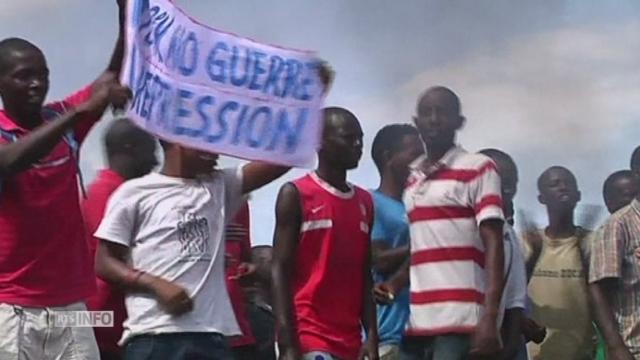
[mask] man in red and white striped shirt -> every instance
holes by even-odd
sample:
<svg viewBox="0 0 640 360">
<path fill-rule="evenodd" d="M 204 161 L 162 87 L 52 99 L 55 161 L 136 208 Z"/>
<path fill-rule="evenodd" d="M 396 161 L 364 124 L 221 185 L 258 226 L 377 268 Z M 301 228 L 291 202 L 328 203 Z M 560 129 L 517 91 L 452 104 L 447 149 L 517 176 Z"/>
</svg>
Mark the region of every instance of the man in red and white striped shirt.
<svg viewBox="0 0 640 360">
<path fill-rule="evenodd" d="M 455 93 L 445 87 L 434 87 L 427 90 L 419 99 L 415 121 L 427 150 L 427 155 L 418 158 L 412 165 L 404 196 L 404 201 L 410 222 L 411 244 L 410 272 L 404 270 L 376 291 L 388 291 L 390 299 L 407 279 L 407 273 L 410 273 L 410 318 L 404 342 L 405 359 L 467 359 L 469 355 L 490 357 L 500 350 L 498 315 L 504 280 L 504 259 L 502 237 L 503 218 L 500 181 L 494 162 L 483 154 L 472 154 L 455 145 L 455 136 L 466 120 L 460 113 L 460 102 Z"/>
</svg>

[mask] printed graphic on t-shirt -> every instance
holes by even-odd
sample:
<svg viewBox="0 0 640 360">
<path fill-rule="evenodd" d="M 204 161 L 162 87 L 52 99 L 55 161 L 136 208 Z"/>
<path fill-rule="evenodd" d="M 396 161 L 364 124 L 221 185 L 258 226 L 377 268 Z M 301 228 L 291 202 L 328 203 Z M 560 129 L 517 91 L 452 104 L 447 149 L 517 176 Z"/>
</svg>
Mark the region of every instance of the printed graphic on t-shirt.
<svg viewBox="0 0 640 360">
<path fill-rule="evenodd" d="M 581 269 L 568 269 L 554 270 L 536 269 L 533 273 L 533 277 L 561 278 L 585 278 L 585 272 Z"/>
<path fill-rule="evenodd" d="M 177 223 L 180 244 L 181 242 L 181 260 L 185 261 L 196 260 L 204 260 L 211 259 L 211 253 L 208 245 L 210 236 L 210 231 L 208 221 L 205 217 L 199 216 L 190 209 L 186 208 L 177 209 L 180 213 L 181 220 Z"/>
</svg>

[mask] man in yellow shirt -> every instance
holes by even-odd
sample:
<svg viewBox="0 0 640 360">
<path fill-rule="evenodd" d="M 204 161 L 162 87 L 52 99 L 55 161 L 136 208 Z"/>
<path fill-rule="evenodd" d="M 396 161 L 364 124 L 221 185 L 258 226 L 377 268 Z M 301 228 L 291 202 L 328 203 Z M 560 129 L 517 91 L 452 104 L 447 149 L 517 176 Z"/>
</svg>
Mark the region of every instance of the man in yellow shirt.
<svg viewBox="0 0 640 360">
<path fill-rule="evenodd" d="M 582 360 L 593 359 L 593 331 L 588 302 L 588 292 L 586 278 L 589 254 L 586 238 L 590 232 L 574 224 L 574 211 L 581 197 L 575 176 L 565 167 L 554 166 L 544 171 L 538 180 L 539 202 L 545 206 L 547 210 L 549 224 L 546 228 L 527 232 L 522 236 L 524 253 L 529 277 L 528 291 L 531 302 L 531 316 L 538 323 L 547 328 L 547 336 L 541 344 L 529 343 L 529 352 L 532 360 Z"/>
</svg>

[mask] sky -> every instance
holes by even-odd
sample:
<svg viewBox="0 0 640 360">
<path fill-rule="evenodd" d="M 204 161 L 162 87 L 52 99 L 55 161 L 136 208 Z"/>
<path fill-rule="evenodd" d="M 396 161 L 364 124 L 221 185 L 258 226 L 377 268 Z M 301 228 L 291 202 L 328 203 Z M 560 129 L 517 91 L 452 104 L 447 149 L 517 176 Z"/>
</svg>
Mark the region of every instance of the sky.
<svg viewBox="0 0 640 360">
<path fill-rule="evenodd" d="M 369 155 L 372 138 L 381 127 L 389 123 L 411 122 L 418 95 L 426 88 L 436 85 L 448 86 L 460 96 L 467 123 L 457 139 L 469 152 L 491 146 L 511 153 L 519 166 L 520 182 L 516 205 L 544 226 L 544 209 L 537 201 L 536 179 L 543 170 L 552 165 L 564 165 L 576 174 L 583 195 L 577 218 L 595 205 L 602 206 L 601 187 L 608 174 L 627 167 L 632 150 L 640 144 L 640 36 L 640 2 L 633 0 L 543 0 L 535 1 L 411 0 L 395 1 L 373 0 L 271 0 L 182 0 L 176 2 L 195 18 L 206 24 L 265 42 L 317 51 L 336 70 L 336 79 L 326 104 L 348 107 L 359 118 L 365 133 L 365 154 L 358 169 L 349 172 L 349 181 L 366 188 L 375 188 L 380 180 Z M 116 37 L 117 21 L 115 0 L 0 0 L 0 37 L 18 36 L 30 40 L 43 49 L 51 70 L 50 100 L 58 99 L 93 80 L 106 66 Z M 275 198 L 280 184 L 306 173 L 309 169 L 296 169 L 278 181 L 253 194 L 251 204 L 253 244 L 271 244 Z M 109 120 L 107 116 L 92 132 L 82 149 L 81 166 L 88 182 L 104 164 L 101 135 Z M 225 159 L 224 164 L 233 165 L 236 161 Z"/>
</svg>

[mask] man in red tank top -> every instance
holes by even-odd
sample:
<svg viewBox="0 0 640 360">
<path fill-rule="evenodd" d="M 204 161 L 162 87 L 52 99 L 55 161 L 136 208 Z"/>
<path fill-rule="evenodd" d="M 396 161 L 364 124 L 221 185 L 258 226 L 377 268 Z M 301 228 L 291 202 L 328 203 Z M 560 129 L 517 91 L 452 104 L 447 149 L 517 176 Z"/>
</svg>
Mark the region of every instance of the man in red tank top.
<svg viewBox="0 0 640 360">
<path fill-rule="evenodd" d="M 368 339 L 363 349 L 371 360 L 378 360 L 377 344 L 378 340 L 375 308 L 371 297 L 370 244 L 370 230 L 373 218 L 372 198 L 367 191 L 346 182 L 346 171 L 357 167 L 362 154 L 362 129 L 356 117 L 346 109 L 332 107 L 324 109 L 324 130 L 318 156 L 320 161 L 316 171 L 283 186 L 278 196 L 276 207 L 276 226 L 274 238 L 273 283 L 280 358 L 288 360 L 326 359 L 356 360 L 362 346 L 360 326 L 364 326 Z"/>
</svg>

